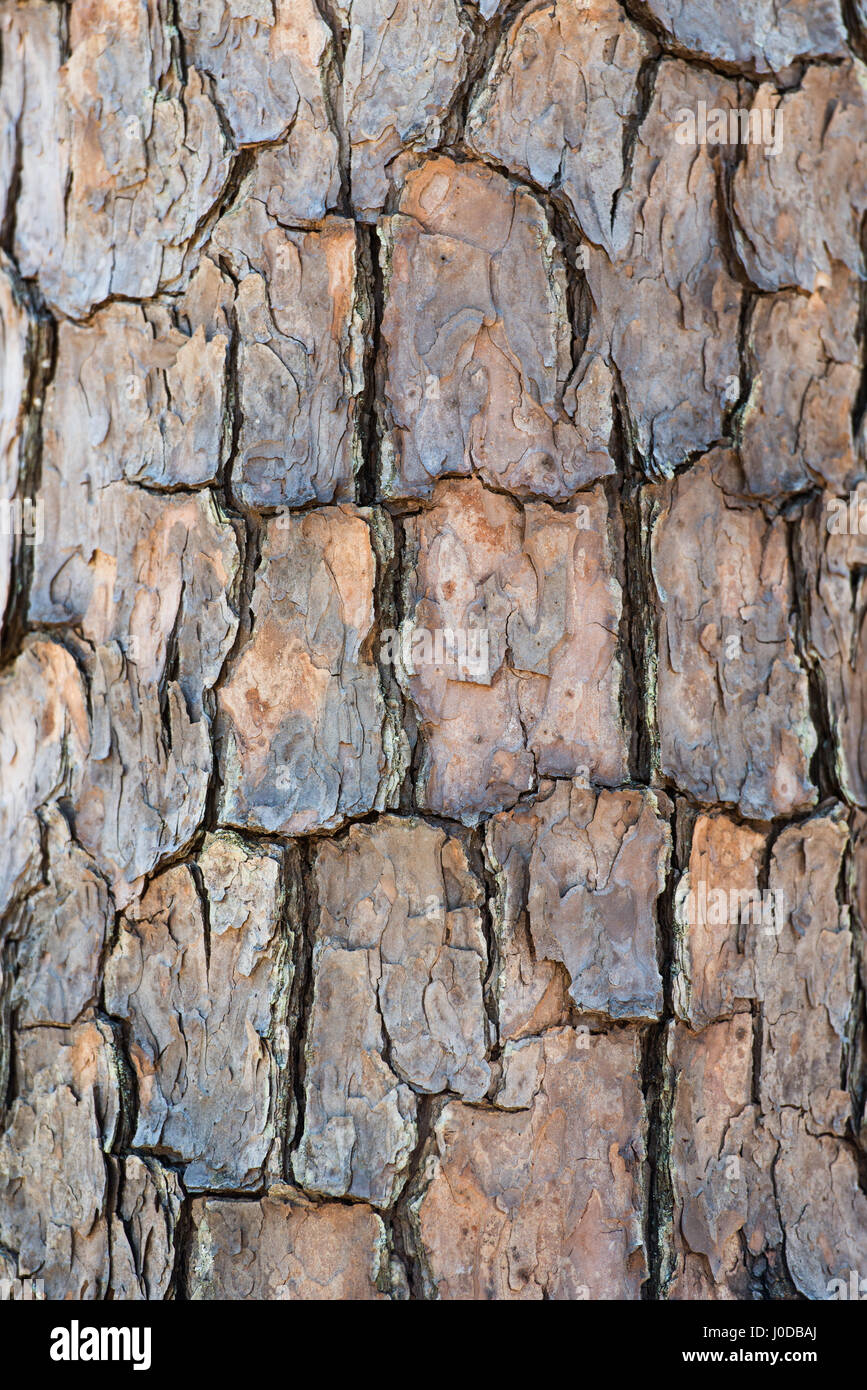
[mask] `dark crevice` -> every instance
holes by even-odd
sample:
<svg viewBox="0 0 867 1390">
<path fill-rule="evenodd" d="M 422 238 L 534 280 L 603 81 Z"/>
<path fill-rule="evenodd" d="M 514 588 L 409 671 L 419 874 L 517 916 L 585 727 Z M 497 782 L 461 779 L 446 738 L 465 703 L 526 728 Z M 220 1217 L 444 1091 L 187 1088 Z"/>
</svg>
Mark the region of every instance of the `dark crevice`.
<svg viewBox="0 0 867 1390">
<path fill-rule="evenodd" d="M 617 465 L 620 509 L 623 523 L 624 576 L 620 647 L 624 676 L 622 719 L 630 734 L 629 775 L 633 784 L 649 786 L 655 778 L 659 759 L 656 707 L 657 627 L 651 544 L 653 516 L 652 494 L 645 488 L 646 468 L 634 438 L 624 385 L 615 369 L 613 456 Z"/>
<path fill-rule="evenodd" d="M 787 540 L 792 579 L 794 610 L 794 640 L 800 663 L 807 676 L 810 719 L 816 734 L 817 745 L 810 763 L 810 778 L 817 791 L 817 798 L 820 803 L 830 800 L 845 801 L 836 766 L 836 740 L 830 713 L 831 708 L 824 670 L 810 639 L 812 600 L 810 574 L 802 546 L 800 518 L 796 517 L 787 521 Z M 821 556 L 817 550 L 816 560 L 821 564 Z M 821 528 L 816 528 L 821 538 Z"/>
<path fill-rule="evenodd" d="M 167 14 L 168 22 L 166 30 L 170 38 L 171 59 L 174 72 L 182 89 L 186 86 L 188 77 L 189 65 L 184 34 L 180 23 L 180 5 L 179 0 L 167 0 Z"/>
<path fill-rule="evenodd" d="M 57 335 L 54 323 L 33 287 L 21 280 L 10 262 L 5 267 L 13 295 L 27 317 L 28 324 L 25 353 L 26 379 L 21 413 L 18 480 L 11 512 L 0 503 L 0 525 L 12 532 L 12 558 L 11 581 L 5 614 L 0 614 L 0 668 L 10 664 L 19 654 L 28 631 L 27 614 L 34 567 L 34 546 L 51 543 L 50 537 L 39 534 L 44 525 L 40 494 L 43 452 L 42 423 L 46 393 L 54 377 L 57 363 Z M 23 514 L 27 505 L 28 517 Z"/>
<path fill-rule="evenodd" d="M 384 377 L 385 367 L 381 328 L 384 309 L 384 289 L 377 226 L 357 224 L 356 231 L 359 247 L 359 276 L 364 281 L 370 331 L 366 334 L 363 365 L 364 387 L 358 402 L 358 424 L 360 464 L 356 479 L 357 498 L 360 505 L 370 505 L 379 501 L 379 465 L 382 430 L 378 389 Z"/>
<path fill-rule="evenodd" d="M 860 879 L 861 864 L 867 851 L 867 819 L 859 812 L 849 812 L 849 835 L 838 884 L 838 902 L 841 921 L 848 922 L 853 942 L 854 981 L 846 1035 L 843 1046 L 840 1085 L 851 1096 L 851 1126 L 861 1191 L 867 1196 L 867 938 L 861 910 Z"/>
<path fill-rule="evenodd" d="M 467 67 L 465 77 L 453 95 L 443 125 L 443 138 L 440 146 L 459 143 L 463 139 L 471 106 L 489 78 L 502 38 L 508 33 L 515 18 L 526 7 L 525 0 L 510 0 L 501 13 L 486 21 L 475 3 L 464 3 L 461 16 L 469 24 L 465 36 Z"/>
<path fill-rule="evenodd" d="M 211 957 L 211 932 L 210 899 L 200 866 L 195 859 L 190 859 L 188 866 L 198 898 L 203 932 L 203 939 L 206 985 L 209 981 Z"/>
<path fill-rule="evenodd" d="M 657 761 L 657 741 L 655 707 L 656 622 L 650 554 L 649 514 L 643 487 L 643 472 L 629 444 L 620 383 L 616 388 L 615 432 L 613 444 L 614 457 L 618 464 L 620 500 L 623 528 L 623 605 L 619 646 L 624 677 L 621 703 L 622 721 L 630 736 L 629 777 L 636 784 L 650 784 Z"/>
<path fill-rule="evenodd" d="M 138 1116 L 138 1096 L 135 1070 L 131 1062 L 132 1048 L 131 1030 L 128 1020 L 120 1019 L 98 1010 L 95 1017 L 110 1030 L 112 1041 L 110 1057 L 117 1084 L 119 1103 L 119 1113 L 117 1127 L 109 1152 L 117 1158 L 129 1150 L 136 1132 Z M 98 1118 L 102 1126 L 105 1118 L 101 1113 Z"/>
<path fill-rule="evenodd" d="M 398 801 L 398 808 L 402 814 L 412 815 L 418 812 L 418 789 L 424 745 L 414 704 L 407 691 L 401 689 L 401 697 L 403 704 L 403 729 L 407 738 L 409 755 Z M 405 591 L 408 577 L 406 570 L 406 537 L 404 519 L 393 515 L 392 519 L 395 541 L 395 557 L 392 569 L 392 591 L 389 602 L 389 611 L 393 616 L 393 629 L 398 640 L 408 613 L 407 595 Z"/>
<path fill-rule="evenodd" d="M 427 1095 L 417 1095 L 417 1142 L 408 1163 L 405 1184 L 391 1215 L 389 1225 L 395 1251 L 408 1277 L 410 1297 L 413 1301 L 424 1300 L 427 1296 L 421 1261 L 421 1252 L 412 1206 L 419 1199 L 423 1182 L 422 1169 L 439 1106 L 439 1097 Z"/>
<path fill-rule="evenodd" d="M 294 1181 L 290 1156 L 297 1151 L 304 1128 L 306 1109 L 306 1040 L 311 1023 L 314 988 L 313 951 L 319 925 L 319 905 L 316 893 L 315 870 L 316 841 L 298 843 L 300 862 L 300 878 L 298 895 L 293 987 L 289 1007 L 290 1047 L 289 1073 L 293 1096 L 292 1110 L 294 1122 L 291 1133 L 286 1132 L 284 1169 L 287 1181 Z"/>
<path fill-rule="evenodd" d="M 647 1117 L 647 1180 L 645 1186 L 645 1237 L 648 1260 L 648 1277 L 641 1291 L 642 1299 L 652 1301 L 666 1300 L 674 1266 L 673 1228 L 674 1206 L 671 1160 L 674 1095 L 677 1078 L 669 1055 L 669 1039 L 674 1019 L 675 921 L 675 892 L 682 868 L 679 858 L 678 829 L 678 807 L 670 805 L 670 823 L 672 847 L 663 892 L 657 900 L 657 958 L 663 989 L 663 1008 L 659 1020 L 644 1030 L 642 1040 L 642 1087 Z"/>
<path fill-rule="evenodd" d="M 499 1061 L 501 1053 L 497 992 L 497 983 L 502 965 L 494 919 L 494 906 L 499 893 L 496 877 L 490 866 L 485 844 L 487 822 L 483 823 L 472 832 L 470 837 L 471 853 L 471 865 L 483 887 L 483 896 L 480 906 L 481 924 L 486 946 L 487 960 L 487 973 L 483 982 L 483 1000 L 490 1031 L 490 1042 L 487 1052 L 487 1059 L 492 1065 Z"/>
<path fill-rule="evenodd" d="M 855 0 L 842 0 L 842 13 L 844 25 L 847 33 L 847 41 L 856 56 L 863 61 L 867 63 L 867 36 L 862 26 Z"/>
<path fill-rule="evenodd" d="M 351 151 L 348 132 L 344 118 L 343 87 L 346 48 L 349 38 L 349 31 L 343 28 L 338 15 L 331 0 L 314 0 L 315 6 L 331 33 L 331 56 L 324 66 L 323 79 L 323 94 L 329 122 L 338 142 L 338 159 L 341 186 L 339 207 L 345 216 L 353 217 L 353 210 L 351 175 Z"/>
<path fill-rule="evenodd" d="M 781 1243 L 779 1253 L 779 1263 L 773 1270 L 769 1269 L 765 1276 L 770 1298 L 783 1301 L 801 1301 L 803 1297 L 798 1291 L 792 1278 L 788 1261 L 787 1238 L 786 1227 L 781 1214 L 776 1172 L 777 1167 L 783 1151 L 779 1145 L 770 1166 L 771 1188 L 781 1234 Z"/>
<path fill-rule="evenodd" d="M 623 123 L 622 138 L 622 159 L 623 177 L 620 185 L 613 193 L 610 214 L 610 223 L 613 234 L 620 200 L 623 193 L 631 188 L 635 151 L 642 127 L 650 111 L 655 89 L 655 85 L 661 59 L 657 52 L 642 60 L 636 79 L 636 99 L 635 108 Z"/>
<path fill-rule="evenodd" d="M 865 412 L 867 412 L 867 278 L 863 277 L 858 280 L 859 312 L 855 336 L 860 355 L 860 376 L 857 394 L 853 403 L 851 415 L 853 436 L 856 452 L 863 466 L 865 443 Z M 861 222 L 860 237 L 862 262 L 867 266 L 867 213 Z"/>
<path fill-rule="evenodd" d="M 733 439 L 742 473 L 743 465 L 740 456 L 744 412 L 750 397 L 757 369 L 750 342 L 753 313 L 759 296 L 749 287 L 745 287 L 740 304 L 738 331 L 738 358 L 739 366 L 736 395 L 726 400 L 723 427 L 725 434 Z"/>
<path fill-rule="evenodd" d="M 184 1194 L 174 1233 L 174 1255 L 173 1268 L 166 1297 L 168 1301 L 183 1302 L 188 1301 L 187 1294 L 190 1278 L 189 1264 L 192 1248 L 193 1225 L 192 1220 L 192 1210 L 190 1198 Z"/>
<path fill-rule="evenodd" d="M 289 1152 L 295 1130 L 298 1104 L 297 1073 L 300 1058 L 303 1063 L 303 1041 L 307 1023 L 305 1003 L 310 967 L 306 930 L 307 904 L 304 857 L 300 848 L 290 843 L 280 854 L 280 906 L 276 932 L 277 944 L 272 967 L 273 975 L 279 986 L 272 1000 L 268 1039 L 277 1070 L 277 1082 L 274 1119 L 280 1175 L 285 1179 L 289 1170 Z M 269 1172 L 274 1168 L 269 1162 Z"/>
<path fill-rule="evenodd" d="M 649 1274 L 641 1289 L 641 1298 L 645 1301 L 663 1301 L 667 1299 L 674 1266 L 673 1239 L 674 1202 L 671 1168 L 672 1122 L 676 1078 L 668 1054 L 668 1022 L 662 1021 L 645 1031 L 642 1043 L 642 1089 L 647 1117 L 647 1178 L 645 1186 L 645 1239 Z"/>
<path fill-rule="evenodd" d="M 6 195 L 7 199 L 0 231 L 0 245 L 10 258 L 14 256 L 15 248 L 18 200 L 20 195 L 23 160 L 23 145 L 19 124 L 15 122 L 13 128 L 13 154 Z M 4 63 L 0 61 L 0 79 L 2 79 Z M 0 49 L 5 63 L 6 54 Z"/>
<path fill-rule="evenodd" d="M 202 830 L 215 830 L 221 823 L 220 808 L 223 780 L 223 733 L 219 718 L 216 713 L 219 691 L 231 677 L 235 662 L 249 641 L 253 627 L 252 603 L 256 574 L 261 558 L 261 536 L 258 526 L 248 515 L 235 522 L 241 557 L 240 570 L 231 602 L 239 620 L 234 642 L 208 695 L 208 707 L 213 716 L 211 735 L 213 755 Z"/>
<path fill-rule="evenodd" d="M 242 148 L 232 153 L 230 146 L 226 153 L 231 165 L 220 197 L 202 215 L 188 240 L 185 261 L 186 265 L 202 251 L 218 221 L 229 211 L 240 197 L 244 182 L 255 166 L 257 152 L 251 148 Z M 104 305 L 100 304 L 91 309 L 89 318 Z M 112 301 L 117 296 L 109 296 L 105 303 Z M 219 105 L 215 104 L 219 115 Z M 172 286 L 165 287 L 170 291 Z"/>
</svg>

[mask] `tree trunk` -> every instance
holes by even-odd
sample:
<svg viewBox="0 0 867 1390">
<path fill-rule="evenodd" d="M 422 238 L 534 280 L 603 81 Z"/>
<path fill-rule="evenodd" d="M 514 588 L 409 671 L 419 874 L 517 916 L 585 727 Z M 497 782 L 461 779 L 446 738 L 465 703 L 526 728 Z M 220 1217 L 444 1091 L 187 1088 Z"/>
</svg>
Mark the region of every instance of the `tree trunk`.
<svg viewBox="0 0 867 1390">
<path fill-rule="evenodd" d="M 867 1284 L 864 946 L 867 900 L 867 515 L 862 234 L 867 203 L 867 45 L 858 7 L 829 0 L 623 0 L 389 0 L 2 0 L 0 544 L 0 1280 L 39 1280 L 48 1298 L 826 1299 Z"/>
</svg>

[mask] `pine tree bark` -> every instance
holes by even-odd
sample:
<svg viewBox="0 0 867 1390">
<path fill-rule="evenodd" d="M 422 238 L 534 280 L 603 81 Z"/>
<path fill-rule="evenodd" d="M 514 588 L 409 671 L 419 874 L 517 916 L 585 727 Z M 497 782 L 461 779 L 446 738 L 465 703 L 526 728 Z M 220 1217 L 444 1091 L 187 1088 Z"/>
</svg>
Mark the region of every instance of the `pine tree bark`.
<svg viewBox="0 0 867 1390">
<path fill-rule="evenodd" d="M 0 1280 L 40 1280 L 49 1299 L 824 1299 L 867 1268 L 867 474 L 864 415 L 867 33 L 860 7 L 831 0 L 549 0 L 248 0 L 0 0 L 0 952 Z"/>
</svg>

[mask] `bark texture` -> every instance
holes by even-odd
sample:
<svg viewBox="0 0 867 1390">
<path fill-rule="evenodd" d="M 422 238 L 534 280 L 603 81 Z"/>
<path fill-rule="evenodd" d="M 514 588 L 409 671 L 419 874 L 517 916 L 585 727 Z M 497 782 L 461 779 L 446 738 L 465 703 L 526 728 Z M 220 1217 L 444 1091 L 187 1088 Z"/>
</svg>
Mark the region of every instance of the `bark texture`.
<svg viewBox="0 0 867 1390">
<path fill-rule="evenodd" d="M 867 1276 L 867 375 L 867 25 L 864 5 L 819 0 L 101 0 L 0 0 L 0 1279 L 36 1279 L 53 1299 L 823 1299 Z"/>
</svg>

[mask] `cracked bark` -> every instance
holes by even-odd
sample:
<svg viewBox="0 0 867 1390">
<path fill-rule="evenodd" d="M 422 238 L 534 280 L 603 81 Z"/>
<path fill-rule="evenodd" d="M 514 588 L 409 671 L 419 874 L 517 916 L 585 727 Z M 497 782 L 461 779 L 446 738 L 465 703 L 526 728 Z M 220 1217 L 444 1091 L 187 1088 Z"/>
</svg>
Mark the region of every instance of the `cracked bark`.
<svg viewBox="0 0 867 1390">
<path fill-rule="evenodd" d="M 867 779 L 864 219 L 867 211 L 863 5 L 557 0 L 547 5 L 447 0 L 147 0 L 0 1 L 0 1276 L 41 1278 L 51 1299 L 818 1298 L 867 1263 Z M 676 127 L 700 106 L 709 117 L 783 139 L 688 142 Z"/>
</svg>

